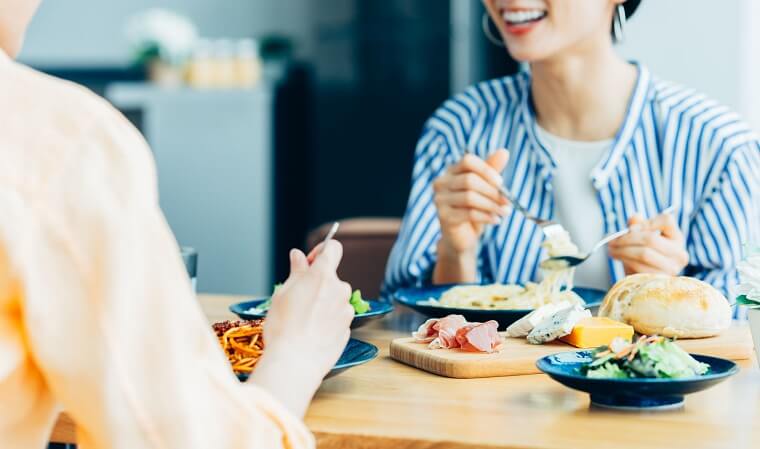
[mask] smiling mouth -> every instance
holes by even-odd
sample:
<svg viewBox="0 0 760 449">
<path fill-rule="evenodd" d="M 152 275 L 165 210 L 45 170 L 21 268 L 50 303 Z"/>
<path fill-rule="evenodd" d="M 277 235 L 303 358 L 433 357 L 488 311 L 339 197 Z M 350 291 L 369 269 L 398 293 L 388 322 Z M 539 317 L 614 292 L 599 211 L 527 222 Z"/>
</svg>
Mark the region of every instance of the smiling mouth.
<svg viewBox="0 0 760 449">
<path fill-rule="evenodd" d="M 502 13 L 502 17 L 508 26 L 517 26 L 526 25 L 538 22 L 547 17 L 547 11 L 538 9 L 532 9 L 530 10 L 504 10 Z"/>
</svg>

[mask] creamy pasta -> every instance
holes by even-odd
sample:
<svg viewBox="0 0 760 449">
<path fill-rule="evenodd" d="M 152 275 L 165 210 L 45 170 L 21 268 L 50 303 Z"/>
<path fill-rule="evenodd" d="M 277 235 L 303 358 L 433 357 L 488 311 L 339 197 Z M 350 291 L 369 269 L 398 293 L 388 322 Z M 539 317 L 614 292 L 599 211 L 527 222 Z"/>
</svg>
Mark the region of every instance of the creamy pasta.
<svg viewBox="0 0 760 449">
<path fill-rule="evenodd" d="M 446 307 L 459 308 L 490 309 L 534 309 L 546 304 L 568 301 L 574 304 L 584 304 L 582 299 L 573 291 L 573 280 L 575 268 L 569 268 L 565 266 L 541 267 L 543 279 L 540 283 L 529 282 L 525 286 L 496 284 L 481 286 L 460 286 L 454 287 L 445 292 L 438 300 L 430 299 L 430 304 Z M 568 232 L 560 227 L 555 227 L 547 236 L 543 244 L 549 258 L 566 255 L 577 255 L 579 251 L 576 245 L 572 241 Z"/>
</svg>

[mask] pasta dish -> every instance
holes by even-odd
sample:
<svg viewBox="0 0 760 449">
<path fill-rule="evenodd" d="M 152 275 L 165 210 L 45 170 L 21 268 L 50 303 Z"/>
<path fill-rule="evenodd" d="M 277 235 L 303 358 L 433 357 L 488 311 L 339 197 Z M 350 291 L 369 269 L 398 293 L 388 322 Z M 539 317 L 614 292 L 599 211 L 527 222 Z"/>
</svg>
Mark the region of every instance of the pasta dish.
<svg viewBox="0 0 760 449">
<path fill-rule="evenodd" d="M 565 266 L 547 267 L 540 268 L 544 279 L 538 283 L 529 282 L 525 286 L 496 284 L 481 286 L 460 286 L 454 287 L 444 293 L 438 300 L 430 299 L 429 304 L 445 307 L 483 309 L 535 309 L 543 305 L 567 301 L 573 304 L 584 305 L 583 301 L 572 289 L 575 268 L 569 268 Z M 576 255 L 579 251 L 566 230 L 560 228 L 548 233 L 543 245 L 549 258 L 565 255 Z"/>
<path fill-rule="evenodd" d="M 220 345 L 231 364 L 234 372 L 237 374 L 242 373 L 251 373 L 264 351 L 263 330 L 263 320 L 257 320 L 253 321 L 226 321 L 213 324 L 213 328 L 219 340 Z"/>
</svg>

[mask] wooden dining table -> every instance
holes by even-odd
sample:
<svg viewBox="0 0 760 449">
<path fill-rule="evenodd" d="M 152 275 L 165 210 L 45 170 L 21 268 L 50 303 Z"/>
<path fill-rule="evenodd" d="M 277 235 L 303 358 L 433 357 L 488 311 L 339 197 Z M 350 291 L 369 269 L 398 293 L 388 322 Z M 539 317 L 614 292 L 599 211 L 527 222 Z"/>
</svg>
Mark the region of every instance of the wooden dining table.
<svg viewBox="0 0 760 449">
<path fill-rule="evenodd" d="M 741 373 L 708 390 L 688 396 L 682 409 L 664 412 L 624 412 L 601 409 L 590 405 L 588 395 L 562 386 L 545 375 L 532 375 L 477 379 L 453 379 L 436 376 L 391 360 L 388 349 L 392 339 L 406 335 L 423 318 L 412 311 L 397 308 L 390 316 L 353 331 L 353 337 L 373 343 L 381 350 L 377 359 L 367 364 L 353 368 L 323 383 L 307 412 L 305 422 L 314 433 L 320 448 L 386 448 L 401 449 L 466 448 L 543 449 L 575 448 L 592 449 L 666 448 L 671 449 L 741 449 L 760 448 L 760 372 L 755 359 L 740 362 Z M 199 295 L 199 301 L 210 322 L 234 318 L 228 310 L 229 305 L 242 299 L 234 296 Z M 51 438 L 53 442 L 76 443 L 75 423 L 64 412 L 56 424 Z"/>
</svg>

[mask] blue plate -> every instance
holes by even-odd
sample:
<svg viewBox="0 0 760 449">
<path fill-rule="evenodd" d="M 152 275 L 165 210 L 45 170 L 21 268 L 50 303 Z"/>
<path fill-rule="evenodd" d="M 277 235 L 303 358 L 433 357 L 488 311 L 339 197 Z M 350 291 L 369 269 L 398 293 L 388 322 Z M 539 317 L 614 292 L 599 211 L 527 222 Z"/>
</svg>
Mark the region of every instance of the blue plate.
<svg viewBox="0 0 760 449">
<path fill-rule="evenodd" d="M 456 285 L 443 285 L 426 287 L 402 289 L 393 294 L 393 299 L 398 303 L 432 318 L 440 318 L 452 314 L 463 315 L 468 321 L 479 322 L 494 320 L 498 322 L 501 330 L 505 328 L 532 311 L 528 309 L 509 310 L 487 309 L 453 308 L 431 305 L 426 303 L 430 298 L 439 299 L 442 294 Z M 605 291 L 579 287 L 573 289 L 586 303 L 586 307 L 599 307 L 605 295 Z"/>
<path fill-rule="evenodd" d="M 373 320 L 378 319 L 389 313 L 393 310 L 393 305 L 386 302 L 382 302 L 374 300 L 367 300 L 370 304 L 370 312 L 355 315 L 351 325 L 352 329 L 360 327 Z M 228 309 L 242 319 L 249 320 L 261 319 L 266 316 L 266 312 L 258 312 L 252 313 L 248 310 L 254 308 L 268 300 L 270 298 L 260 298 L 231 305 Z"/>
<path fill-rule="evenodd" d="M 678 408 L 684 404 L 684 395 L 706 389 L 737 373 L 740 369 L 734 362 L 720 358 L 691 354 L 695 359 L 709 365 L 710 369 L 707 374 L 691 378 L 671 379 L 642 378 L 638 379 L 599 379 L 589 378 L 581 374 L 579 368 L 593 360 L 592 351 L 564 352 L 548 356 L 538 360 L 537 368 L 567 387 L 590 393 L 592 403 L 602 407 L 629 410 L 657 410 Z"/>
<path fill-rule="evenodd" d="M 325 378 L 330 378 L 339 374 L 352 367 L 364 364 L 376 358 L 378 353 L 378 348 L 372 344 L 351 338 L 336 364 L 327 375 Z M 249 374 L 245 373 L 237 373 L 238 380 L 244 381 L 248 379 Z"/>
</svg>

